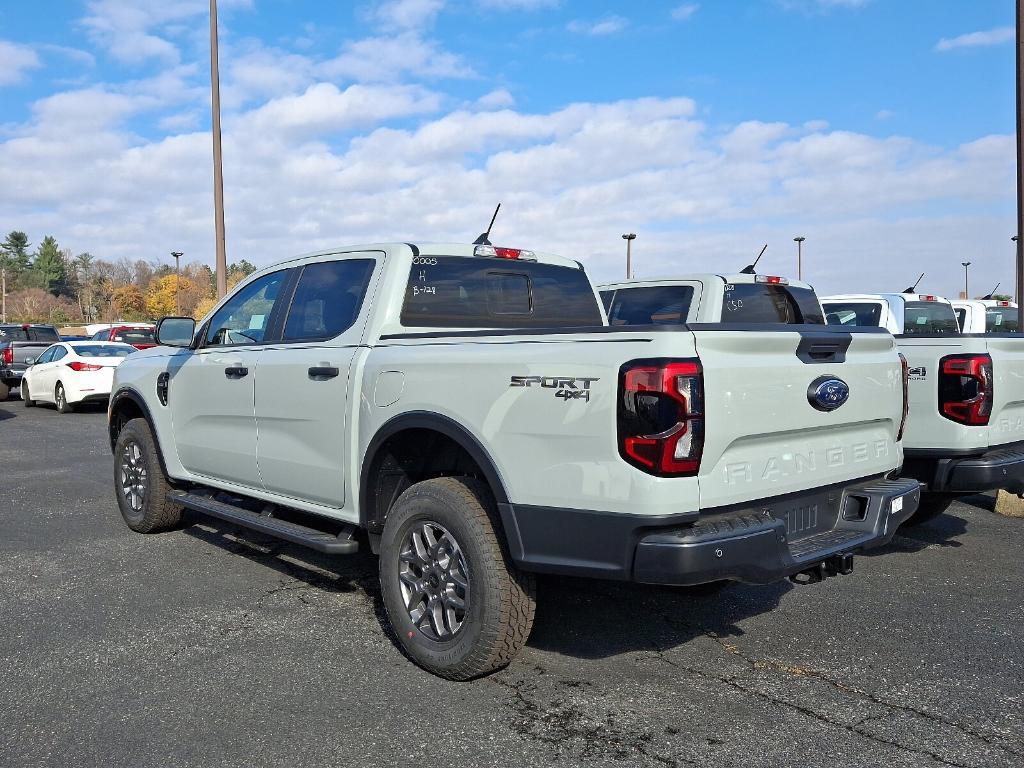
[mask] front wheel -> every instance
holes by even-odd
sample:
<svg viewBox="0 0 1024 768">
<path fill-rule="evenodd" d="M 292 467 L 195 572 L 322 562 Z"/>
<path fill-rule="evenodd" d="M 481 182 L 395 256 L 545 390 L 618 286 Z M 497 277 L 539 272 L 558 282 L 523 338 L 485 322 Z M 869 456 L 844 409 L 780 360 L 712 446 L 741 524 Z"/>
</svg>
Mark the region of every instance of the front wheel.
<svg viewBox="0 0 1024 768">
<path fill-rule="evenodd" d="M 0 380 L 0 401 L 5 401 L 8 397 L 10 389 L 8 385 Z"/>
<path fill-rule="evenodd" d="M 535 613 L 535 581 L 532 575 L 517 570 L 505 552 L 491 494 L 483 484 L 470 478 L 437 478 L 414 484 L 401 495 L 389 513 L 382 533 L 379 563 L 383 600 L 389 621 L 406 655 L 426 670 L 451 680 L 469 680 L 506 666 L 527 641 Z"/>
<path fill-rule="evenodd" d="M 169 503 L 166 497 L 171 485 L 161 466 L 157 446 L 148 422 L 142 418 L 135 418 L 124 425 L 117 437 L 114 454 L 114 480 L 118 505 L 125 522 L 132 530 L 142 533 L 155 533 L 177 526 L 182 518 L 182 507 Z"/>
<path fill-rule="evenodd" d="M 68 402 L 65 390 L 63 384 L 58 382 L 55 389 L 55 403 L 58 411 L 62 414 L 67 414 L 73 412 L 74 406 Z"/>
<path fill-rule="evenodd" d="M 27 382 L 24 378 L 21 383 L 21 398 L 25 407 L 32 407 L 35 405 L 35 401 L 30 396 L 29 386 Z"/>
</svg>

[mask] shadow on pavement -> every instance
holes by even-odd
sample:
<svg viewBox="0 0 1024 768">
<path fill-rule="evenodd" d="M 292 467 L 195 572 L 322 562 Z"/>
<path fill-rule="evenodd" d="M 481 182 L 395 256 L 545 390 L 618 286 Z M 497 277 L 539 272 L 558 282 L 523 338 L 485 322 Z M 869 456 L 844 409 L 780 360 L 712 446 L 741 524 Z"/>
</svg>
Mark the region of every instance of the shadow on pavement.
<svg viewBox="0 0 1024 768">
<path fill-rule="evenodd" d="M 902 526 L 892 541 L 880 548 L 865 551 L 863 555 L 871 557 L 897 553 L 914 553 L 933 546 L 954 548 L 964 546 L 958 538 L 967 532 L 967 521 L 950 513 L 945 513 L 917 526 Z"/>
<path fill-rule="evenodd" d="M 0 422 L 8 419 L 12 419 L 16 417 L 16 414 L 12 412 L 5 409 L 1 409 L 0 412 Z"/>
<path fill-rule="evenodd" d="M 679 646 L 701 635 L 736 636 L 743 633 L 736 624 L 743 619 L 772 610 L 793 585 L 786 581 L 762 587 L 723 582 L 697 587 L 677 588 L 571 578 L 539 577 L 537 614 L 529 646 L 579 658 L 602 658 L 634 651 Z M 264 565 L 287 577 L 329 593 L 361 592 L 371 603 L 378 622 L 396 648 L 401 649 L 389 627 L 380 593 L 377 562 L 364 539 L 359 554 L 343 557 L 323 555 L 226 523 L 196 516 L 182 532 L 231 553 Z"/>
</svg>

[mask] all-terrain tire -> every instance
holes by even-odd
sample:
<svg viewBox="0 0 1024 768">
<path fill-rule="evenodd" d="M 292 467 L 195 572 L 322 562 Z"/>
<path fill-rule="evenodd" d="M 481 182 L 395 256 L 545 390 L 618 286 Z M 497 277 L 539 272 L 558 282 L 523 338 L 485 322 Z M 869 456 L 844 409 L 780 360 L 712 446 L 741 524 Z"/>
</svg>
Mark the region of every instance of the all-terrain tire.
<svg viewBox="0 0 1024 768">
<path fill-rule="evenodd" d="M 958 495 L 945 493 L 931 492 L 923 492 L 917 509 L 912 516 L 904 522 L 903 526 L 911 527 L 919 525 L 929 521 L 944 513 L 953 502 L 957 499 Z"/>
<path fill-rule="evenodd" d="M 66 393 L 62 383 L 58 382 L 56 385 L 54 395 L 54 401 L 59 412 L 59 413 L 64 414 L 72 413 L 74 410 L 74 406 L 67 401 Z"/>
<path fill-rule="evenodd" d="M 469 680 L 505 667 L 527 642 L 535 614 L 535 577 L 516 568 L 507 553 L 492 495 L 484 484 L 472 478 L 442 477 L 415 483 L 402 494 L 388 514 L 381 539 L 379 567 L 383 601 L 389 621 L 406 655 L 427 671 L 452 680 Z M 464 617 L 460 627 L 447 638 L 432 635 L 429 615 L 417 625 L 407 607 L 402 587 L 403 548 L 408 552 L 417 531 L 421 531 L 426 523 L 446 532 L 459 548 L 467 582 Z"/>
<path fill-rule="evenodd" d="M 3 382 L 0 382 L 0 402 L 7 400 L 10 391 L 8 385 Z"/>
<path fill-rule="evenodd" d="M 148 423 L 143 417 L 129 420 L 122 428 L 116 441 L 114 455 L 114 483 L 119 509 L 128 527 L 139 533 L 156 533 L 178 526 L 182 520 L 183 508 L 167 501 L 167 493 L 172 487 L 162 468 L 155 439 Z"/>
<path fill-rule="evenodd" d="M 21 383 L 21 398 L 25 407 L 33 407 L 35 404 L 35 400 L 31 399 L 30 394 L 29 387 L 26 381 L 23 379 Z"/>
</svg>

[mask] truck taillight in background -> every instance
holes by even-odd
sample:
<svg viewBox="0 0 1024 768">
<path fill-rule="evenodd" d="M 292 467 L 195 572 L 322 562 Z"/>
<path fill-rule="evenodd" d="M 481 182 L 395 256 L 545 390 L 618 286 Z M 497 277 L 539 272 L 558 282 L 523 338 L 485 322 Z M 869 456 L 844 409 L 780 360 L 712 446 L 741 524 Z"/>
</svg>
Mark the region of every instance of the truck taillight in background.
<svg viewBox="0 0 1024 768">
<path fill-rule="evenodd" d="M 3 350 L 3 362 L 8 365 L 13 365 L 13 348 L 9 346 Z"/>
<path fill-rule="evenodd" d="M 901 364 L 903 402 L 902 416 L 897 436 L 897 442 L 901 441 L 903 437 L 905 427 L 909 412 L 909 365 L 907 359 L 902 353 L 898 353 Z"/>
<path fill-rule="evenodd" d="M 661 476 L 692 476 L 698 474 L 703 448 L 704 424 L 703 406 L 704 396 L 702 369 L 698 361 L 642 360 L 628 363 L 621 369 L 618 415 L 618 439 L 620 455 L 630 464 L 650 474 Z"/>
<path fill-rule="evenodd" d="M 992 412 L 993 396 L 993 382 L 992 359 L 987 353 L 980 355 L 955 355 L 941 358 L 938 391 L 940 413 L 947 418 L 961 424 L 983 426 L 988 424 Z"/>
</svg>

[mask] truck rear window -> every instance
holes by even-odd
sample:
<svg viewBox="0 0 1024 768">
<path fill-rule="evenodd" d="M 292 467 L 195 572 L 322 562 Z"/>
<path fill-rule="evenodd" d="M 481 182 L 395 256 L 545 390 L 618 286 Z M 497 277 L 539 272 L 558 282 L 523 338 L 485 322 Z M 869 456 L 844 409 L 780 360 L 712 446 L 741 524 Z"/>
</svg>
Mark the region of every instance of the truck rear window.
<svg viewBox="0 0 1024 768">
<path fill-rule="evenodd" d="M 823 304 L 827 324 L 832 325 L 865 327 L 880 326 L 882 304 L 872 302 L 834 303 L 830 302 Z"/>
<path fill-rule="evenodd" d="M 155 335 L 153 329 L 125 329 L 116 333 L 112 340 L 129 344 L 155 344 Z"/>
<path fill-rule="evenodd" d="M 934 334 L 947 334 L 954 335 L 959 333 L 959 325 L 952 305 L 938 302 L 906 302 L 904 310 L 904 335 Z"/>
<path fill-rule="evenodd" d="M 56 329 L 47 326 L 35 327 L 30 327 L 26 330 L 20 326 L 0 326 L 0 343 L 7 341 L 36 341 L 49 343 L 61 341 Z"/>
<path fill-rule="evenodd" d="M 801 324 L 825 324 L 824 316 L 815 293 L 810 289 L 776 284 L 758 283 L 727 283 L 725 289 L 721 321 L 731 323 L 763 324 L 768 323 Z"/>
<path fill-rule="evenodd" d="M 692 301 L 694 292 L 692 286 L 680 286 L 656 286 L 629 288 L 603 292 L 608 312 L 609 324 L 613 326 L 630 325 L 672 325 L 685 324 Z"/>
<path fill-rule="evenodd" d="M 600 309 L 591 284 L 582 269 L 524 261 L 508 261 L 484 258 L 443 256 L 439 257 L 418 257 L 413 260 L 400 322 L 406 327 L 468 327 L 491 328 L 565 327 L 599 326 L 603 324 Z"/>
<path fill-rule="evenodd" d="M 986 331 L 991 333 L 1010 332 L 1017 332 L 1019 329 L 1018 318 L 1018 310 L 1015 308 L 986 308 Z"/>
</svg>

